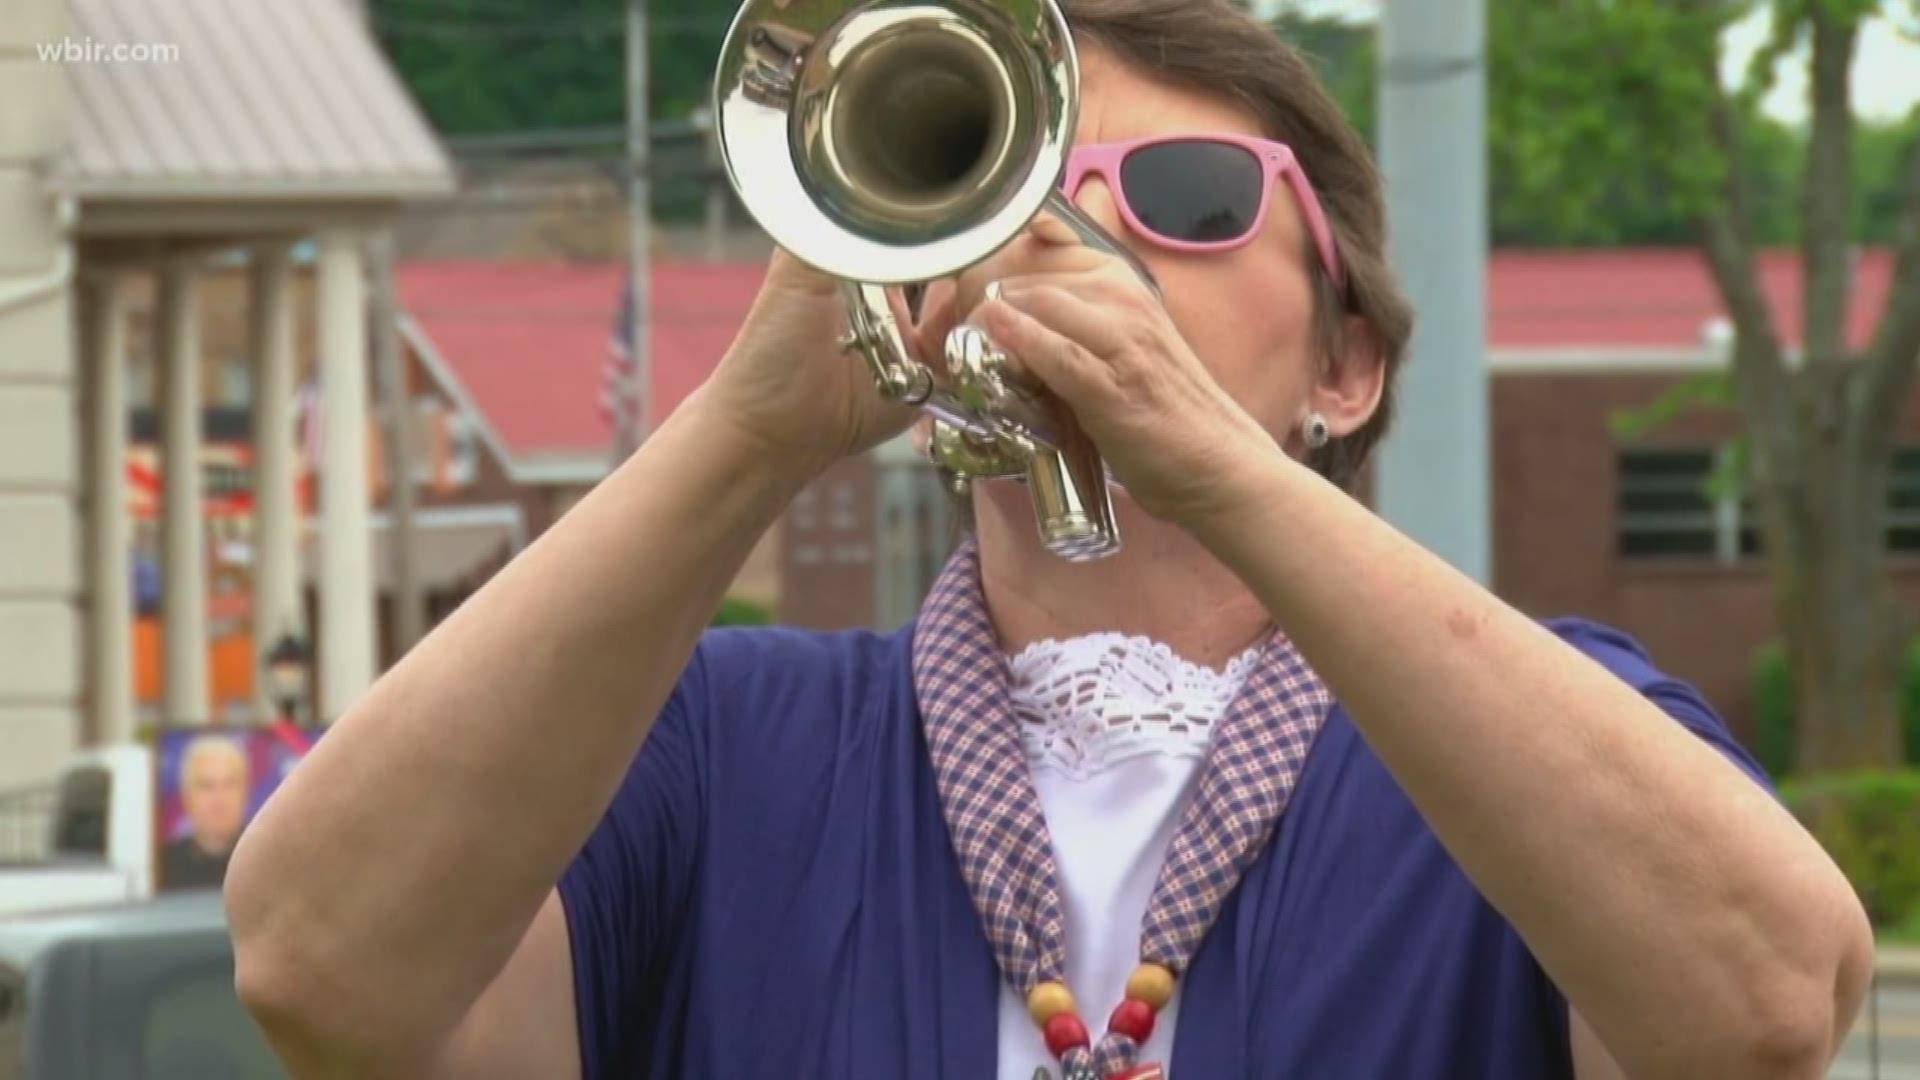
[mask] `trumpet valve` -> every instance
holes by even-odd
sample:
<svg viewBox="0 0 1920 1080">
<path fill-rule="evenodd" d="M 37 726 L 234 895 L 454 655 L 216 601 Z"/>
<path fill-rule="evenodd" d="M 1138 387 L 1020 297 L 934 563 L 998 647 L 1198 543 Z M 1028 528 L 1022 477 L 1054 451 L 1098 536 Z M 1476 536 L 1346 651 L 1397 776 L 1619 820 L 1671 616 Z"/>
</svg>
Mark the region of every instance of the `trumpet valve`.
<svg viewBox="0 0 1920 1080">
<path fill-rule="evenodd" d="M 1016 476 L 1027 472 L 1031 443 L 1024 447 L 1012 445 L 1003 437 L 985 438 L 974 435 L 960 427 L 943 420 L 934 420 L 928 450 L 929 458 L 949 473 L 972 480 Z"/>
<path fill-rule="evenodd" d="M 945 343 L 945 359 L 955 394 L 968 409 L 981 414 L 997 412 L 1005 407 L 1010 396 L 1006 376 L 1006 356 L 980 328 L 961 325 L 949 333 Z"/>
</svg>

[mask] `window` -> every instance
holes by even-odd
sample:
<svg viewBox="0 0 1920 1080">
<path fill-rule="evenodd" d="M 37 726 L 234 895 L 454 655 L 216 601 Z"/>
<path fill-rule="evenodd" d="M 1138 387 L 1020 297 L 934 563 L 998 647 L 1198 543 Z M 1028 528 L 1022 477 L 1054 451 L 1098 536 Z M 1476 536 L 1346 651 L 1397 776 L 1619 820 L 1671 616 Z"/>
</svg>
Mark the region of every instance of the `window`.
<svg viewBox="0 0 1920 1080">
<path fill-rule="evenodd" d="M 251 469 L 240 461 L 223 458 L 212 458 L 203 452 L 203 497 L 210 500 L 227 500 L 250 493 L 253 485 Z"/>
<path fill-rule="evenodd" d="M 220 380 L 219 403 L 230 407 L 243 408 L 249 406 L 253 399 L 253 368 L 249 360 L 239 357 L 229 357 L 219 365 Z"/>
<path fill-rule="evenodd" d="M 1732 564 L 1757 555 L 1760 549 L 1758 522 L 1748 499 L 1739 494 L 1717 497 L 1708 489 L 1728 450 L 1708 447 L 1638 448 L 1623 450 L 1618 457 L 1618 553 L 1626 559 L 1697 559 Z"/>
<path fill-rule="evenodd" d="M 149 358 L 138 358 L 130 361 L 125 369 L 127 378 L 126 390 L 128 407 L 135 410 L 149 410 L 157 407 L 158 395 L 155 385 L 155 363 Z"/>
<path fill-rule="evenodd" d="M 96 765 L 72 769 L 61 782 L 53 829 L 53 849 L 59 855 L 105 860 L 108 854 L 109 840 L 108 834 L 112 793 L 112 776 L 108 769 Z"/>
<path fill-rule="evenodd" d="M 952 552 L 955 539 L 950 513 L 951 497 L 932 464 L 916 457 L 877 455 L 876 495 L 879 556 L 876 622 L 883 626 L 894 626 L 911 619 Z"/>
<path fill-rule="evenodd" d="M 1905 447 L 1895 451 L 1889 476 L 1888 507 L 1888 550 L 1897 553 L 1920 553 L 1920 447 Z"/>
<path fill-rule="evenodd" d="M 421 396 L 414 401 L 411 435 L 414 458 L 413 472 L 416 484 L 444 489 L 470 487 L 478 479 L 480 438 L 474 423 L 463 413 L 446 407 L 437 397 Z"/>
<path fill-rule="evenodd" d="M 1729 564 L 1757 557 L 1761 550 L 1758 514 L 1750 497 L 1715 498 L 1709 493 L 1710 480 L 1727 450 L 1701 447 L 1622 450 L 1618 459 L 1619 554 L 1626 559 L 1710 559 Z M 1887 548 L 1893 553 L 1920 554 L 1920 445 L 1896 449 L 1890 466 L 1887 497 Z"/>
</svg>

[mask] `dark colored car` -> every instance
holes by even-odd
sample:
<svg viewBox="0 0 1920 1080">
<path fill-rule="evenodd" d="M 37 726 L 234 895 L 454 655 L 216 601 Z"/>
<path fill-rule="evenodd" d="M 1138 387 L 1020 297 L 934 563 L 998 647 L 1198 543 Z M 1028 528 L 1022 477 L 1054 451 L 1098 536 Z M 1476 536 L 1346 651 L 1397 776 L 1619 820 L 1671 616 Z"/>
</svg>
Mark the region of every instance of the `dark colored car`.
<svg viewBox="0 0 1920 1080">
<path fill-rule="evenodd" d="M 280 1080 L 286 1076 L 234 994 L 232 949 L 218 893 L 170 896 L 144 903 L 87 909 L 0 921 L 0 1080 Z"/>
</svg>

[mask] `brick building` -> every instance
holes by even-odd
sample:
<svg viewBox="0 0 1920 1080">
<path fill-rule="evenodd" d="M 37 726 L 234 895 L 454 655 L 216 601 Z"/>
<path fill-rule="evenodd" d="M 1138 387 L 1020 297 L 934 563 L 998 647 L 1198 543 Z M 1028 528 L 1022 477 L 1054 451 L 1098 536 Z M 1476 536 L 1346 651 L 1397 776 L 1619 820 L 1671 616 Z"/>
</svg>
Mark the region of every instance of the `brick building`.
<svg viewBox="0 0 1920 1080">
<path fill-rule="evenodd" d="M 626 276 L 621 264 L 548 261 L 426 261 L 405 263 L 398 271 L 403 340 L 421 368 L 474 423 L 471 433 L 482 465 L 474 486 L 459 498 L 511 502 L 522 509 L 530 537 L 539 535 L 606 474 L 611 454 L 612 427 L 603 405 L 614 324 Z M 651 425 L 657 425 L 706 378 L 732 338 L 765 271 L 762 263 L 684 263 L 657 265 L 653 284 Z M 767 535 L 732 588 L 732 595 L 772 608 L 778 600 L 777 536 Z"/>
</svg>

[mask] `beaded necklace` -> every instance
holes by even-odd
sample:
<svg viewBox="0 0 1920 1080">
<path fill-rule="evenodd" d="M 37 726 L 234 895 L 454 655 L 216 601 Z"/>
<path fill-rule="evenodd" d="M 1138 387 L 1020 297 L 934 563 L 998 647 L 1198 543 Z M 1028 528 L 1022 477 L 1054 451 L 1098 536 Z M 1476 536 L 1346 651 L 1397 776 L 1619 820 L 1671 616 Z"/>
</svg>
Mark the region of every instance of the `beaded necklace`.
<svg viewBox="0 0 1920 1080">
<path fill-rule="evenodd" d="M 1331 696 L 1285 637 L 1276 633 L 1220 723 L 1198 783 L 1157 880 L 1141 929 L 1140 960 L 1101 1038 L 1094 1040 L 1065 982 L 1065 928 L 1051 843 L 1009 705 L 1005 664 L 980 589 L 977 547 L 970 539 L 954 554 L 922 605 L 912 642 L 914 682 L 943 811 L 961 870 L 1004 979 L 1020 994 L 1067 1080 L 1165 1080 L 1164 1065 L 1139 1063 L 1138 1055 L 1225 899 L 1271 836 L 1283 812 L 1309 748 L 1331 704 Z"/>
</svg>

